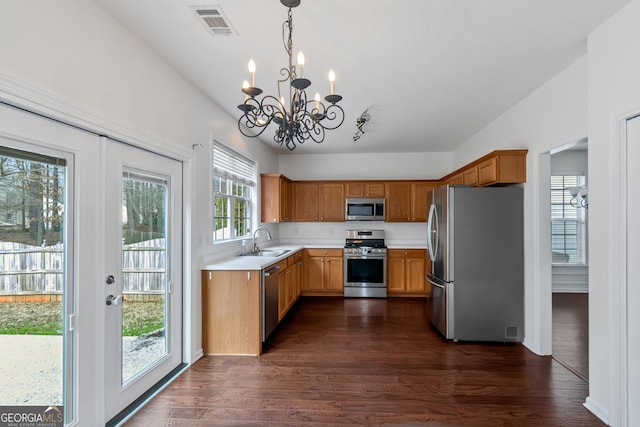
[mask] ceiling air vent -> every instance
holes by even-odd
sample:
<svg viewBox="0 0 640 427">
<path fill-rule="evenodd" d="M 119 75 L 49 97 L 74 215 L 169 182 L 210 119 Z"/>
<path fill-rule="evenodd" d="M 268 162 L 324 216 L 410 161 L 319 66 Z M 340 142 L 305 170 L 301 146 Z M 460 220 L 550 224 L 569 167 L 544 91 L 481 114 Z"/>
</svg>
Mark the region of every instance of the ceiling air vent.
<svg viewBox="0 0 640 427">
<path fill-rule="evenodd" d="M 227 18 L 219 5 L 213 6 L 192 6 L 191 8 L 196 16 L 210 33 L 215 36 L 236 36 L 237 33 Z"/>
</svg>

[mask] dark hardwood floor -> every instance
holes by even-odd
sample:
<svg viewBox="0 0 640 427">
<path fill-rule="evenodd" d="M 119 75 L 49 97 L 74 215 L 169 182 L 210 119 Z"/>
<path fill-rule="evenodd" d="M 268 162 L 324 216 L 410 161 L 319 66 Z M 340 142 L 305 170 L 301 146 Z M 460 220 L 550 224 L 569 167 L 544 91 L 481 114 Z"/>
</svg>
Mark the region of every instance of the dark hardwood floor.
<svg viewBox="0 0 640 427">
<path fill-rule="evenodd" d="M 588 380 L 588 293 L 553 293 L 552 298 L 552 315 L 553 321 L 552 326 L 553 330 L 552 353 L 554 358 L 563 365 L 584 379 Z"/>
<path fill-rule="evenodd" d="M 520 344 L 454 343 L 445 341 L 427 322 L 424 299 L 374 299 L 302 298 L 277 330 L 269 346 L 261 357 L 205 357 L 197 362 L 159 394 L 125 425 L 130 426 L 213 426 L 217 425 L 268 426 L 387 425 L 402 426 L 605 426 L 582 406 L 588 391 L 587 383 L 549 357 L 537 356 Z"/>
</svg>

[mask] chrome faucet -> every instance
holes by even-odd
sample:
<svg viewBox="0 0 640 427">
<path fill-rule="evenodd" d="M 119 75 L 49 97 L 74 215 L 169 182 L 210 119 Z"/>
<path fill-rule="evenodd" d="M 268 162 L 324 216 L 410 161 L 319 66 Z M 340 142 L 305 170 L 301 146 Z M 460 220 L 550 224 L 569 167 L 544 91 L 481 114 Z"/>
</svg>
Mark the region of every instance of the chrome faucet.
<svg viewBox="0 0 640 427">
<path fill-rule="evenodd" d="M 268 229 L 264 227 L 259 227 L 254 231 L 253 236 L 253 238 L 252 253 L 256 253 L 260 250 L 258 246 L 257 245 L 256 236 L 258 232 L 258 231 L 262 230 L 266 231 L 268 239 L 271 240 L 272 238 L 270 233 Z"/>
</svg>

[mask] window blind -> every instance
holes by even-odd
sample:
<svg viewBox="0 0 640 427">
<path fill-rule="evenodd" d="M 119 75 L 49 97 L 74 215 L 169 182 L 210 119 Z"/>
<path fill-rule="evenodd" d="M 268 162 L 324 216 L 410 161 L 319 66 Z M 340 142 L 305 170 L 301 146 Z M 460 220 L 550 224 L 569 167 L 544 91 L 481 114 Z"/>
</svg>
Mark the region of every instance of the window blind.
<svg viewBox="0 0 640 427">
<path fill-rule="evenodd" d="M 251 186 L 256 186 L 256 181 L 255 162 L 214 140 L 213 149 L 213 163 L 214 175 L 229 178 Z"/>
</svg>

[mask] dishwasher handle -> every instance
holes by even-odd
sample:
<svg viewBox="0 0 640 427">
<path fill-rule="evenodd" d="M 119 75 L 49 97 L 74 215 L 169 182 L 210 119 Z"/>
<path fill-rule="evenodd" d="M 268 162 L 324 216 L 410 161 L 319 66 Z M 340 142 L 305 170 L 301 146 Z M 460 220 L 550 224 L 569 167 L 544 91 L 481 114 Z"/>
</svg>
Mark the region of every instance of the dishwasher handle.
<svg viewBox="0 0 640 427">
<path fill-rule="evenodd" d="M 279 269 L 280 271 L 280 266 L 278 265 L 276 265 L 269 268 L 269 269 L 264 271 L 264 276 L 267 277 L 273 274 L 278 272 Z"/>
</svg>

